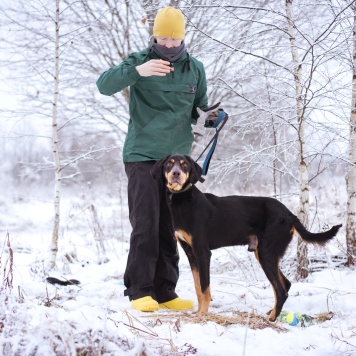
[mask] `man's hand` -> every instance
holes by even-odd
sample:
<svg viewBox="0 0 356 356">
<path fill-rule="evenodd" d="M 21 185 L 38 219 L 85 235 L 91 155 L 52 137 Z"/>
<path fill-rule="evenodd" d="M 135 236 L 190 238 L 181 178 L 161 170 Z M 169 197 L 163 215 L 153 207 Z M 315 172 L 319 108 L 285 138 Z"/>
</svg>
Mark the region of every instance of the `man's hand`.
<svg viewBox="0 0 356 356">
<path fill-rule="evenodd" d="M 220 104 L 220 102 L 204 110 L 202 110 L 199 108 L 197 108 L 197 109 L 199 116 L 199 121 L 200 119 L 204 121 L 204 126 L 207 127 L 212 127 L 214 124 L 221 111 Z"/>
<path fill-rule="evenodd" d="M 164 60 L 158 59 L 152 59 L 139 66 L 136 66 L 136 69 L 140 75 L 141 76 L 145 77 L 154 76 L 165 76 L 169 73 L 174 70 L 174 66 L 170 67 L 170 62 Z"/>
</svg>

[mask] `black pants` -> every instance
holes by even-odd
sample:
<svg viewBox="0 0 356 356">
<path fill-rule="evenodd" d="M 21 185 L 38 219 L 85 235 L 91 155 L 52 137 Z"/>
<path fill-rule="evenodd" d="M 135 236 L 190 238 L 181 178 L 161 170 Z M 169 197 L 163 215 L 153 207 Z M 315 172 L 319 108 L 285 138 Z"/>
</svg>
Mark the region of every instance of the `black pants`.
<svg viewBox="0 0 356 356">
<path fill-rule="evenodd" d="M 123 294 L 132 300 L 146 296 L 152 296 L 159 304 L 173 299 L 177 297 L 175 290 L 179 274 L 178 263 L 179 258 L 176 240 L 174 234 L 171 216 L 166 199 L 166 190 L 162 181 L 153 179 L 150 173 L 154 161 L 125 163 L 125 169 L 128 179 L 128 192 L 129 216 L 132 229 L 130 241 L 130 247 L 124 279 L 124 283 L 127 288 Z"/>
</svg>

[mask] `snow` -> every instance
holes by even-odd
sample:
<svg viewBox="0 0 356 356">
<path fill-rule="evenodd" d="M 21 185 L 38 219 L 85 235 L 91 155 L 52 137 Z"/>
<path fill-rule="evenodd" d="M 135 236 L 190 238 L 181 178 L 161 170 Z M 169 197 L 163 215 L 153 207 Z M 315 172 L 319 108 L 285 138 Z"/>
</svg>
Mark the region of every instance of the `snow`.
<svg viewBox="0 0 356 356">
<path fill-rule="evenodd" d="M 5 243 L 7 232 L 13 253 L 13 289 L 6 288 L 0 296 L 0 354 L 9 355 L 177 355 L 305 355 L 319 356 L 332 355 L 356 355 L 356 270 L 336 265 L 331 257 L 340 247 L 345 239 L 344 230 L 324 249 L 310 247 L 310 252 L 320 257 L 326 256 L 326 262 L 304 282 L 296 282 L 293 277 L 293 245 L 283 261 L 284 271 L 292 281 L 289 297 L 284 306 L 285 310 L 316 316 L 322 313 L 334 313 L 331 319 L 305 327 L 289 325 L 279 320 L 262 328 L 253 328 L 244 323 L 221 323 L 223 319 L 234 320 L 245 311 L 252 325 L 262 325 L 257 322 L 258 317 L 266 318 L 266 313 L 274 304 L 273 291 L 253 255 L 242 246 L 213 251 L 211 267 L 211 289 L 213 299 L 208 316 L 198 317 L 193 311 L 183 312 L 160 310 L 154 313 L 144 313 L 131 309 L 128 298 L 123 296 L 124 287 L 122 279 L 126 262 L 130 229 L 128 222 L 126 204 L 121 205 L 114 199 L 104 195 L 92 202 L 73 193 L 63 197 L 60 245 L 57 270 L 49 275 L 61 279 L 77 279 L 82 283 L 77 286 L 55 286 L 45 282 L 44 262 L 50 241 L 53 215 L 53 205 L 50 194 L 40 198 L 30 193 L 26 196 L 15 196 L 8 192 L 0 201 L 1 242 L 0 253 L 1 272 L 6 278 L 6 261 L 10 253 Z M 180 278 L 176 290 L 181 297 L 196 300 L 194 286 L 188 262 L 184 252 L 180 250 Z M 102 242 L 105 252 L 98 241 L 94 239 L 94 220 L 87 205 L 94 202 L 105 238 Z M 331 206 L 325 215 L 336 216 L 337 212 Z M 98 249 L 109 261 L 101 264 Z M 120 228 L 124 235 L 122 239 Z"/>
</svg>

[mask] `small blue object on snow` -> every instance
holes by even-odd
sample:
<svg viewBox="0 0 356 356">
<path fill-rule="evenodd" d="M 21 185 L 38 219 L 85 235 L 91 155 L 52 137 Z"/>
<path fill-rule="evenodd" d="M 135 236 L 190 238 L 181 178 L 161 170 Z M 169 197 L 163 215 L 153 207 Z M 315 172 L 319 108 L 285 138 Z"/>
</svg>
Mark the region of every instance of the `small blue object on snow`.
<svg viewBox="0 0 356 356">
<path fill-rule="evenodd" d="M 300 320 L 297 313 L 294 313 L 290 312 L 292 313 L 288 313 L 286 317 L 286 321 L 287 321 L 289 325 L 294 326 L 296 326 L 299 322 Z"/>
</svg>

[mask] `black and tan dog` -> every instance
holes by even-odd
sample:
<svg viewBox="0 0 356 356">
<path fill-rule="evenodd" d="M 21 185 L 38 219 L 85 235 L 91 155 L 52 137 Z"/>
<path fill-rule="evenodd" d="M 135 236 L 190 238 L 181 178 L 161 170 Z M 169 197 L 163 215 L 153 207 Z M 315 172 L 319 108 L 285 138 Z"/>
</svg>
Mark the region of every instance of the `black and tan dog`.
<svg viewBox="0 0 356 356">
<path fill-rule="evenodd" d="M 152 169 L 152 176 L 157 179 L 163 179 L 169 191 L 168 196 L 176 237 L 188 257 L 192 272 L 198 301 L 198 313 L 207 313 L 211 299 L 210 288 L 210 268 L 211 250 L 226 246 L 247 245 L 250 251 L 254 251 L 255 255 L 273 288 L 275 297 L 275 303 L 273 309 L 268 312 L 270 321 L 275 321 L 279 315 L 287 298 L 291 283 L 283 274 L 279 267 L 279 262 L 292 238 L 295 233 L 300 235 L 304 241 L 322 245 L 335 236 L 341 225 L 334 226 L 328 231 L 321 233 L 312 233 L 306 230 L 297 217 L 290 212 L 282 203 L 275 199 L 266 197 L 232 196 L 220 197 L 199 191 L 195 184 L 201 176 L 202 170 L 189 156 L 173 155 L 165 158 L 157 162 Z"/>
</svg>

